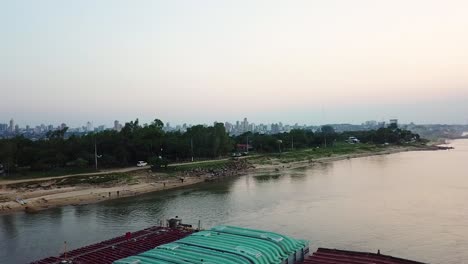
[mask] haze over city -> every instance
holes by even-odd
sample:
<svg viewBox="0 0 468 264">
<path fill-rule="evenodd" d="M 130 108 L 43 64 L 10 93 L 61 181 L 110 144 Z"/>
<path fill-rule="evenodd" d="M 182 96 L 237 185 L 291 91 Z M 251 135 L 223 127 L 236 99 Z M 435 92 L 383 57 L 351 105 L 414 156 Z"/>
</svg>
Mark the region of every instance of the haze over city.
<svg viewBox="0 0 468 264">
<path fill-rule="evenodd" d="M 0 0 L 0 263 L 61 264 L 127 264 L 131 263 L 242 264 L 376 264 L 468 263 L 468 1 L 464 0 L 321 0 L 201 0 L 77 0 Z"/>
<path fill-rule="evenodd" d="M 468 118 L 468 33 L 467 1 L 295 1 L 293 5 L 290 1 L 82 1 L 68 2 L 56 1 L 2 1 L 0 11 L 0 87 L 3 100 L 0 106 L 0 119 L 5 122 L 13 117 L 18 124 L 65 123 L 71 126 L 78 126 L 90 121 L 111 126 L 114 119 L 125 121 L 139 118 L 147 122 L 157 118 L 174 123 L 211 123 L 215 121 L 235 120 L 245 116 L 259 123 L 279 122 L 317 124 L 346 122 L 358 124 L 366 120 L 386 120 L 397 117 L 402 123 L 466 123 Z"/>
</svg>

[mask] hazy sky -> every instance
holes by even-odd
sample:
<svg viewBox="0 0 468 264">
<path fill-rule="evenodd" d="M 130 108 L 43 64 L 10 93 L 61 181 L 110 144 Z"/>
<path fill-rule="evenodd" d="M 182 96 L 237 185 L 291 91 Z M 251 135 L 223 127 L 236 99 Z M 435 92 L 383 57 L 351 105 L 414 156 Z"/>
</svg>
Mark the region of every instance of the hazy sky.
<svg viewBox="0 0 468 264">
<path fill-rule="evenodd" d="M 110 125 L 115 118 L 124 121 L 139 117 L 146 122 L 157 117 L 165 121 L 194 123 L 242 119 L 247 116 L 251 121 L 319 124 L 340 122 L 357 123 L 367 120 L 385 120 L 398 117 L 402 122 L 433 123 L 468 123 L 468 1 L 393 0 L 389 1 L 363 0 L 281 1 L 205 0 L 127 1 L 110 0 L 48 1 L 0 0 L 0 123 L 5 123 L 12 117 L 20 124 L 56 123 L 63 122 L 73 126 L 90 121 Z"/>
</svg>

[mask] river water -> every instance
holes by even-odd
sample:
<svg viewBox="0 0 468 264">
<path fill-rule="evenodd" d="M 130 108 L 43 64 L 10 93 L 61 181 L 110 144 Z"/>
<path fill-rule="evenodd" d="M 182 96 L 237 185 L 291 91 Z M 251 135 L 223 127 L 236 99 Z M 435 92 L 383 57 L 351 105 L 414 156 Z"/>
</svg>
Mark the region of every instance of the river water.
<svg viewBox="0 0 468 264">
<path fill-rule="evenodd" d="M 453 264 L 458 263 L 468 263 L 468 140 L 452 141 L 455 150 L 410 152 L 346 160 L 316 165 L 306 168 L 261 175 L 247 175 L 217 183 L 199 185 L 181 189 L 110 201 L 97 204 L 50 209 L 36 214 L 20 213 L 0 216 L 0 263 L 24 263 L 42 257 L 59 254 L 66 239 L 71 249 L 157 224 L 159 220 L 177 215 L 187 223 L 197 224 L 199 219 L 205 228 L 220 224 L 228 224 L 270 230 L 310 240 L 312 250 L 319 246 L 344 249 L 376 252 L 379 248 L 382 253 L 433 263 Z"/>
</svg>

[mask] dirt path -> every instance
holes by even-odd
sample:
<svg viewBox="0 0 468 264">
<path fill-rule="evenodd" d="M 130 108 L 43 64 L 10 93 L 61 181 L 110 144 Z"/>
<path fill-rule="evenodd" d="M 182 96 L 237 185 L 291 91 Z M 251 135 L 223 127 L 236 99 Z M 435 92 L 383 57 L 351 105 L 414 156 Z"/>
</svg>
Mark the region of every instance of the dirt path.
<svg viewBox="0 0 468 264">
<path fill-rule="evenodd" d="M 142 167 L 130 167 L 124 168 L 108 169 L 97 172 L 85 173 L 73 174 L 58 176 L 44 177 L 27 179 L 13 180 L 0 180 L 0 186 L 3 185 L 15 184 L 20 183 L 39 182 L 73 177 L 88 176 L 103 175 L 113 173 L 119 173 L 132 172 L 140 170 L 148 170 L 151 168 L 149 165 Z M 200 164 L 207 163 L 215 161 L 225 161 L 230 159 L 228 157 L 223 159 L 215 160 L 197 161 L 191 162 L 177 163 L 169 164 L 169 167 L 175 167 L 190 164 L 190 165 L 195 164 Z"/>
</svg>

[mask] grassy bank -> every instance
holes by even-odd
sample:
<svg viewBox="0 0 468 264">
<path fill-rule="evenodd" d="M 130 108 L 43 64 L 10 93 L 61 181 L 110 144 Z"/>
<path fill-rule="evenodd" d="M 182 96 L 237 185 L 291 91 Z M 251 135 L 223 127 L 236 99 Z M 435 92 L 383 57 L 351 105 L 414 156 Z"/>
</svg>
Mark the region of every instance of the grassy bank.
<svg viewBox="0 0 468 264">
<path fill-rule="evenodd" d="M 306 161 L 312 161 L 316 159 L 352 154 L 372 153 L 400 147 L 415 147 L 424 148 L 427 146 L 415 145 L 407 145 L 401 146 L 391 145 L 359 144 L 335 143 L 334 145 L 326 148 L 322 147 L 302 149 L 277 153 L 250 153 L 250 155 L 242 158 L 253 164 L 264 165 L 271 165 L 281 163 L 286 163 Z M 67 168 L 59 168 L 48 171 L 40 172 L 34 172 L 25 170 L 13 175 L 0 177 L 0 180 L 12 180 L 39 179 L 43 177 L 52 177 L 75 174 L 72 178 L 76 181 L 82 181 L 83 183 L 98 184 L 104 181 L 111 181 L 116 180 L 116 175 L 125 175 L 118 177 L 128 177 L 126 175 L 131 175 L 128 170 L 143 170 L 146 168 L 129 168 L 126 173 L 118 170 L 120 169 L 110 170 L 107 172 L 99 172 L 99 177 L 92 168 L 75 169 Z M 234 163 L 232 159 L 227 158 L 225 159 L 201 161 L 197 162 L 177 164 L 171 164 L 166 168 L 161 168 L 158 173 L 166 174 L 170 177 L 180 173 L 188 173 L 200 171 L 219 170 Z M 93 175 L 78 175 L 82 173 L 89 173 Z"/>
<path fill-rule="evenodd" d="M 58 181 L 56 185 L 71 185 L 86 184 L 97 185 L 102 184 L 119 183 L 123 183 L 130 184 L 136 180 L 128 173 L 112 173 L 110 174 L 99 175 L 91 176 L 80 176 L 76 177 L 64 178 Z"/>
<path fill-rule="evenodd" d="M 0 180 L 13 180 L 32 179 L 46 177 L 50 177 L 68 175 L 73 174 L 90 173 L 95 172 L 95 168 L 55 168 L 50 170 L 44 171 L 32 171 L 27 168 L 20 168 L 16 170 L 18 171 L 13 172 L 9 175 L 0 176 Z"/>
<path fill-rule="evenodd" d="M 328 157 L 351 154 L 371 153 L 376 152 L 382 151 L 395 146 L 387 146 L 371 144 L 357 144 L 337 143 L 332 146 L 325 148 L 301 149 L 299 150 L 289 151 L 281 153 L 267 154 L 256 155 L 248 158 L 251 163 L 265 165 L 277 163 L 285 163 L 307 161 L 311 161 L 317 159 Z"/>
<path fill-rule="evenodd" d="M 125 184 L 131 184 L 137 182 L 134 176 L 128 173 L 108 173 L 110 174 L 92 175 L 85 175 L 58 179 L 54 180 L 50 180 L 31 182 L 30 181 L 11 184 L 8 186 L 11 188 L 23 188 L 32 189 L 41 187 L 46 187 L 53 184 L 59 187 L 69 186 L 84 185 L 102 185 Z"/>
</svg>

